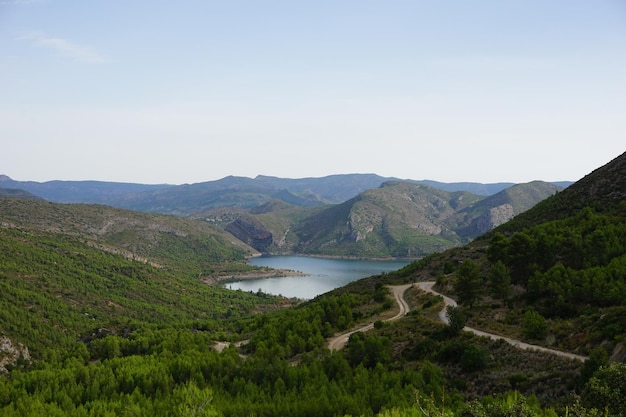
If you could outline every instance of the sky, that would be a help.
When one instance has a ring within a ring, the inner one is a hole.
[[[97,0],[0,0],[0,173],[20,181],[85,180],[178,184],[211,181],[231,175],[250,177],[266,175],[288,178],[319,177],[336,174],[373,173],[383,176],[419,180],[486,182],[575,181],[626,151],[626,0],[318,0],[314,1],[234,0],[223,1]]]

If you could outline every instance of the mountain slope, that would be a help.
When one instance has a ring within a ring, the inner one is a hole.
[[[0,188],[0,198],[8,197],[10,198],[14,198],[33,199],[42,200],[42,199],[27,191],[20,189],[4,188]]]
[[[246,213],[233,211],[230,216],[224,216],[224,209],[209,213],[203,213],[199,218],[220,220],[226,229],[261,252],[280,253],[295,253],[334,256],[369,257],[417,257],[466,242],[506,220],[556,191],[558,187],[540,182],[515,186],[489,198],[464,192],[448,192],[423,185],[406,182],[392,181],[384,183],[381,187],[363,192],[356,197],[338,205],[303,209],[274,201]]]
[[[623,154],[564,190],[461,248],[453,249],[412,264],[398,274],[413,279],[438,279],[439,288],[458,299],[468,317],[468,325],[516,338],[536,341],[544,345],[585,355],[599,349],[616,361],[626,361],[626,348],[623,341],[626,337],[626,154]]]
[[[136,212],[99,205],[67,204],[59,204],[40,201],[11,198],[0,198],[0,222],[11,227],[34,229],[76,237],[107,251],[121,254],[131,259],[139,259],[160,264],[174,264],[206,274],[210,274],[214,264],[230,261],[242,261],[255,251],[218,228],[203,223],[172,216]],[[194,261],[185,265],[185,260]]]
[[[595,210],[601,212],[614,209],[616,205],[626,198],[626,153],[625,153],[587,175],[564,191],[537,205],[534,209],[519,216],[512,222],[506,225],[503,230],[513,230],[534,225],[553,219],[561,218],[576,213],[585,207],[591,207]]]
[[[345,203],[347,207],[337,212],[333,224],[325,220],[333,215],[331,211],[308,219],[297,229],[302,242],[297,250],[316,253],[336,251],[342,254],[353,253],[384,256],[420,256],[463,243],[506,221],[557,191],[558,187],[542,182],[536,182],[510,187],[493,196],[487,198],[464,192],[447,192],[426,186],[400,182],[389,182],[375,190],[368,190],[355,199]],[[315,232],[316,228],[328,229],[324,232]]]
[[[515,216],[526,211],[541,201],[559,192],[561,188],[553,184],[539,181],[534,181],[530,183],[514,185],[473,205],[462,210],[459,214],[459,223],[470,223],[467,227],[461,228],[456,232],[463,237],[476,237],[510,220]]]
[[[231,415],[417,415],[428,413],[434,415],[622,415],[582,385],[603,361],[596,348],[621,361],[626,320],[623,298],[626,208],[618,190],[607,184],[599,195],[595,181],[577,191],[603,200],[602,209],[582,209],[569,216],[567,206],[552,210],[554,217],[542,221],[540,211],[531,215],[536,227],[500,228],[470,244],[428,257],[395,273],[366,278],[293,309],[281,309],[274,314],[250,316],[228,327],[250,342],[239,353],[234,345],[219,354],[209,348],[229,316],[253,312],[253,305],[232,297],[252,297],[238,292],[214,292],[186,274],[161,275],[165,270],[96,249],[72,235],[4,225],[0,227],[1,301],[0,330],[38,344],[50,360],[29,368],[20,362],[3,381],[0,412],[7,415],[84,415],[88,414],[187,415],[194,411]],[[472,327],[493,327],[498,334],[508,334],[595,357],[584,366],[536,352],[521,352],[510,346],[450,330],[437,321],[441,300],[411,288],[406,295],[414,313],[392,323],[377,322],[368,334],[355,333],[342,353],[331,353],[324,349],[325,337],[336,331],[348,331],[356,321],[393,316],[387,305],[386,283],[409,282],[436,277],[439,288],[457,297]],[[516,280],[505,300],[491,293],[491,272],[499,260]],[[600,392],[616,392],[624,386],[623,371],[593,382],[610,384]],[[587,412],[578,405],[565,410],[578,386],[595,410]],[[259,210],[258,216],[291,208],[276,201]],[[434,197],[431,214],[448,215],[448,206]],[[536,399],[561,408],[539,413]],[[519,266],[531,266],[530,273],[519,274]],[[460,403],[484,396],[484,402]],[[73,231],[81,221],[73,220],[68,226]],[[547,324],[545,338],[542,332],[542,316]],[[457,285],[469,277],[472,286]],[[615,403],[623,398],[620,394],[611,396]],[[568,202],[577,203],[572,195],[566,196]],[[609,176],[599,172],[599,182]],[[455,200],[461,210],[469,207]],[[213,306],[227,307],[217,312]]]
[[[446,225],[446,221],[456,213],[456,209],[460,209],[482,198],[466,193],[450,193],[425,186],[399,182],[387,182],[377,189],[366,191],[355,198],[311,217],[298,226],[295,233],[300,237],[300,244],[297,249],[300,253],[333,253],[346,256],[353,254],[364,256],[418,256],[445,248],[460,242],[455,233]]]
[[[136,327],[185,326],[201,319],[204,323],[251,314],[260,306],[275,302],[272,297],[261,297],[205,284],[203,277],[251,270],[244,258],[254,251],[221,230],[200,222],[170,216],[141,213],[95,205],[62,205],[42,201],[0,197],[0,340],[0,360],[7,345],[18,346],[36,360],[62,357],[75,348],[77,339],[89,344],[108,335],[131,333]],[[5,363],[0,361],[0,374]]]
[[[275,199],[294,205],[305,207],[342,203],[369,189],[374,189],[388,181],[399,181],[399,179],[382,177],[374,174],[344,174],[315,178],[290,179],[259,175],[255,178],[229,176],[215,181],[178,185],[149,185],[92,181],[52,181],[41,183],[15,181],[4,175],[0,175],[0,187],[23,189],[47,200],[57,202],[104,204],[127,209],[149,212],[182,215],[187,215],[221,207],[231,207],[248,208],[256,207]],[[513,184],[509,183],[484,184],[476,183],[444,183],[426,180],[402,180],[411,183],[430,185],[449,192],[466,191],[485,196],[494,194]]]

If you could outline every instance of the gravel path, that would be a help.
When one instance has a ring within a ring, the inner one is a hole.
[[[389,287],[396,302],[399,306],[399,312],[393,317],[384,321],[391,321],[396,320],[406,315],[410,310],[408,304],[403,296],[405,291],[412,285],[407,283],[407,285],[395,286],[391,286]],[[373,323],[371,323],[352,330],[348,332],[333,336],[328,342],[328,348],[331,350],[337,350],[341,349],[345,346],[351,335],[357,332],[363,332],[373,329]]]
[[[463,330],[470,332],[476,335],[489,338],[493,340],[503,340],[508,343],[521,349],[545,352],[558,356],[581,361],[586,361],[587,357],[527,343],[506,337],[465,326]],[[404,292],[413,285],[410,284],[398,286],[390,286],[391,291],[394,298],[399,307],[398,313],[393,317],[384,321],[391,321],[396,320],[406,315],[410,310],[408,304],[404,298]],[[331,350],[337,350],[341,349],[345,346],[351,335],[357,332],[364,332],[373,328],[373,323],[370,323],[342,334],[336,335],[329,339],[327,347]],[[439,316],[440,320],[447,324],[449,321],[446,314],[448,306],[457,306],[456,301],[449,297],[432,290],[435,282],[421,282],[413,284],[424,291],[443,297],[444,303],[444,308],[440,311]]]
[[[517,340],[487,332],[476,329],[466,326],[463,330],[470,332],[476,335],[489,338],[493,340],[503,340],[512,345],[524,350],[533,350],[550,353],[558,356],[581,361],[585,361],[587,357],[566,352],[556,350],[536,345],[530,344]],[[419,288],[427,292],[442,296],[444,300],[444,307],[439,314],[441,321],[447,324],[449,321],[446,315],[447,307],[450,306],[457,306],[457,303],[452,299],[433,290],[434,282],[421,282],[414,284]]]

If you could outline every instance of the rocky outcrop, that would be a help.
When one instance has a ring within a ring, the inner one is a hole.
[[[20,343],[16,343],[6,336],[0,336],[0,373],[4,373],[8,372],[8,367],[15,366],[21,361],[32,361],[27,347]]]
[[[492,208],[487,212],[482,215],[473,222],[472,229],[474,235],[480,235],[508,221],[513,218],[515,214],[513,206],[510,204],[504,204],[493,208]]]
[[[268,252],[273,242],[273,235],[258,221],[252,218],[242,217],[226,225],[226,230],[238,239],[244,242],[255,249],[261,252]]]

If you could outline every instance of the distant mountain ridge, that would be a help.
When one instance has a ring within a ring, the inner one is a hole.
[[[291,179],[260,175],[254,178],[230,176],[218,180],[191,184],[174,185],[162,184],[153,185],[126,183],[93,181],[51,181],[42,183],[30,181],[16,181],[5,175],[0,175],[0,187],[5,188],[21,189],[52,202],[65,203],[94,203],[140,211],[168,214],[187,215],[219,207],[235,207],[248,208],[257,207],[275,199],[294,205],[303,207],[342,203],[369,189],[374,189],[389,181],[401,181],[418,184],[425,184],[448,192],[467,191],[481,196],[493,195],[515,184],[512,183],[498,183],[486,184],[466,182],[460,183],[444,183],[428,180],[403,180],[391,177],[382,177],[375,174],[341,174],[317,178]],[[566,182],[557,184],[564,186],[571,184]]]
[[[490,197],[486,197],[462,191],[448,192],[425,185],[399,181],[389,181],[374,189],[367,190],[344,203],[322,207],[299,208],[276,200],[256,208],[247,210],[222,208],[197,214],[196,218],[219,224],[238,238],[261,252],[270,253],[294,253],[333,256],[362,257],[418,257],[464,243],[505,222],[544,199],[558,192],[561,188],[551,184],[538,181],[512,186]]]
[[[90,180],[84,181],[64,181],[56,180],[44,182],[26,181],[16,181],[6,175],[0,175],[0,188],[20,189],[26,191],[51,202],[66,203],[97,203],[109,196],[130,193],[136,193],[145,191],[171,187],[171,185],[162,184],[160,185],[152,185],[129,183],[94,181]]]

